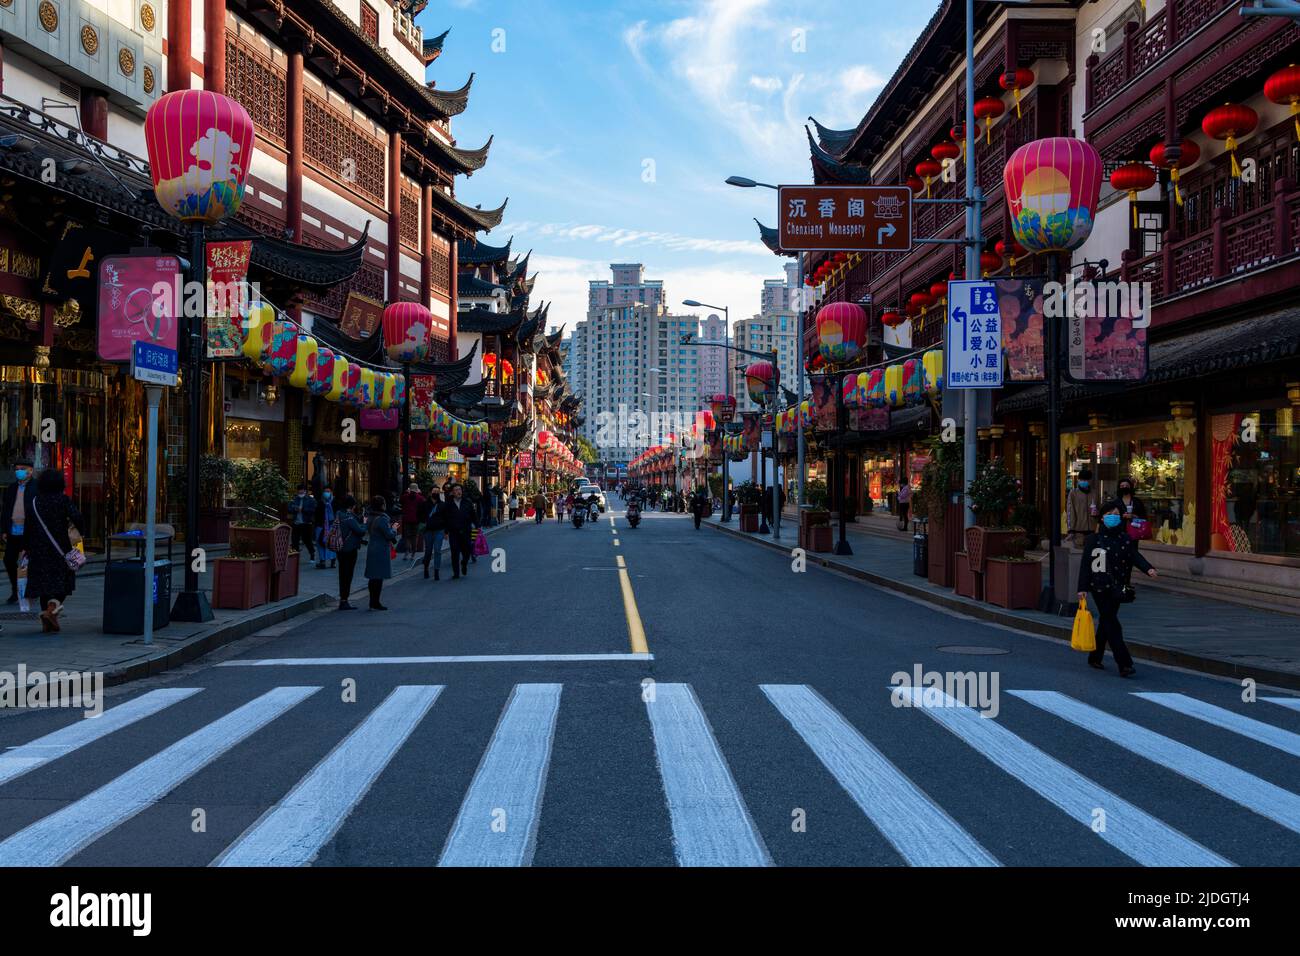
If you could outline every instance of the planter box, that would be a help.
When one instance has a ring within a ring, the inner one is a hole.
[[[964,543],[971,570],[981,573],[985,571],[986,562],[991,558],[1005,557],[1015,551],[1017,539],[1022,539],[1024,535],[1023,529],[990,529],[977,526],[965,529]]]
[[[961,506],[949,504],[939,516],[932,517],[929,523],[928,558],[928,582],[947,588],[954,586],[954,556],[961,546],[962,534],[962,517]]]
[[[834,550],[834,545],[832,531],[829,525],[816,525],[808,528],[806,534],[806,542],[805,549],[814,552],[828,553]]]
[[[213,561],[212,607],[246,610],[267,603],[269,599],[271,571],[270,558],[237,558],[221,557]]]
[[[242,541],[250,552],[269,556],[272,571],[283,572],[287,566],[292,530],[288,524],[282,523],[270,528],[255,528],[232,526],[230,530],[230,541],[232,548]]]
[[[984,577],[985,599],[992,604],[1009,609],[1032,609],[1037,608],[1042,584],[1042,567],[1039,561],[1014,561],[998,558],[992,558],[987,561]]]
[[[757,532],[759,528],[759,518],[756,510],[752,512],[746,513],[744,509],[747,506],[742,506],[742,510],[740,516],[740,527],[743,532]]]
[[[227,544],[230,539],[230,521],[234,514],[230,509],[201,509],[199,515],[199,538],[201,544]]]
[[[956,552],[954,556],[953,570],[954,576],[954,587],[957,595],[983,601],[983,576],[975,572],[970,566],[969,555],[965,552]]]
[[[269,601],[274,602],[295,596],[299,593],[299,581],[301,557],[301,552],[291,551],[288,555],[286,570],[279,572],[271,572]]]

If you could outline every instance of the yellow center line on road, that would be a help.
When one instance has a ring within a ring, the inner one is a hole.
[[[632,586],[622,554],[616,556],[621,590],[632,652],[637,653],[649,653],[644,630],[637,606]]]

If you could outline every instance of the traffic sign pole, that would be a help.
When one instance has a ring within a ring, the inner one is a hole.
[[[149,384],[146,388],[147,406],[147,445],[146,500],[142,611],[143,625],[143,641],[145,645],[152,645],[155,596],[155,549],[157,489],[157,440],[159,409],[162,387]]]

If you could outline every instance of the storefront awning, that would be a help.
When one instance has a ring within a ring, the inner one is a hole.
[[[1061,394],[1063,402],[1075,402],[1114,393],[1255,367],[1300,356],[1300,308],[1289,308],[1262,316],[1248,318],[1156,342],[1150,346],[1148,377],[1136,386],[1099,383],[1085,385],[1063,384]],[[1039,410],[1046,408],[1048,400],[1047,384],[1038,384],[1003,399],[996,404],[998,413]]]

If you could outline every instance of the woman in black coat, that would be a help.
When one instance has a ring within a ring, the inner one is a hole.
[[[1101,507],[1101,528],[1086,538],[1078,583],[1078,596],[1082,600],[1091,592],[1100,615],[1095,650],[1089,654],[1088,662],[1093,668],[1104,669],[1103,661],[1105,648],[1109,642],[1121,676],[1130,677],[1135,674],[1131,656],[1124,642],[1122,628],[1118,616],[1120,605],[1130,599],[1128,581],[1134,566],[1154,579],[1158,573],[1143,556],[1128,535],[1122,516],[1125,510],[1122,502],[1114,499]]]
[[[27,594],[38,596],[41,609],[40,617],[43,632],[59,631],[58,615],[67,596],[75,590],[75,574],[67,565],[65,554],[72,550],[68,528],[71,523],[83,536],[87,533],[84,519],[73,503],[64,493],[65,484],[62,470],[50,468],[43,471],[37,479],[36,492],[31,501],[30,532],[24,538],[27,555]]]

